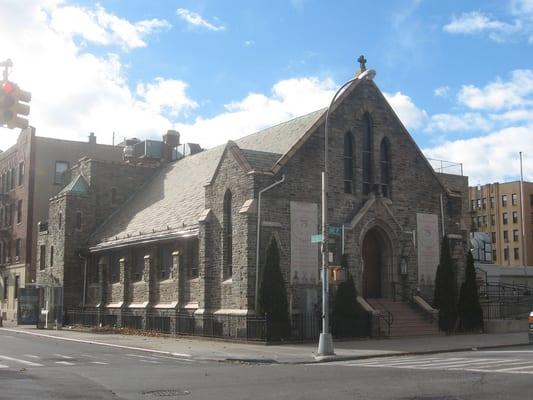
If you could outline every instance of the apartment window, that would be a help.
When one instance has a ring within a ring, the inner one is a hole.
[[[40,270],[44,270],[46,266],[45,261],[46,263],[46,247],[45,245],[41,245],[40,248],[40,257],[39,264]]]
[[[68,170],[69,166],[68,162],[60,161],[56,161],[55,166],[54,184],[58,184],[63,185],[65,180],[65,172]]]
[[[507,242],[509,241],[508,236],[508,231],[506,230],[504,231],[503,232],[503,236],[504,242],[508,243]]]
[[[513,241],[516,242],[519,240],[519,232],[516,228],[514,231],[513,229]]]
[[[476,201],[477,209],[481,209],[481,199],[477,199]]]
[[[475,200],[471,200],[471,210],[474,211],[475,211]]]
[[[16,276],[15,277],[14,295],[15,300],[16,299],[18,298],[18,294],[20,283],[20,276],[18,275]]]
[[[50,249],[50,267],[53,267],[54,263],[54,246],[51,246]]]
[[[507,225],[508,223],[508,213],[506,212],[505,211],[502,215],[502,221],[504,225]]]
[[[17,205],[17,223],[21,223],[22,219],[22,200],[18,200]]]
[[[5,246],[6,254],[6,261],[9,265],[10,264],[12,263],[11,256],[11,252],[12,242],[10,241],[8,241]]]
[[[504,259],[506,262],[509,258],[509,250],[508,248],[504,248]]]
[[[492,252],[492,261],[495,262],[497,261],[497,253],[496,249],[493,249]]]
[[[483,226],[487,226],[487,216],[485,215],[484,214],[482,218],[483,222]]]
[[[491,196],[490,199],[490,207],[491,209],[495,208],[495,197]]]
[[[372,165],[372,147],[373,140],[372,123],[369,115],[366,112],[363,117],[363,130],[364,128],[363,137],[362,159],[363,179],[363,194],[366,195],[370,193],[373,182]]]
[[[513,249],[514,251],[514,260],[518,260],[519,258],[519,248],[515,248]]]
[[[513,223],[518,223],[518,215],[517,211],[513,211],[512,214],[512,219]]]
[[[20,238],[15,240],[15,254],[16,260],[17,262],[20,258],[21,252],[21,240]]]
[[[496,232],[491,232],[491,240],[492,244],[496,244]]]
[[[486,209],[487,207],[487,200],[486,198],[482,198],[482,209]]]
[[[23,185],[24,177],[24,172],[25,174],[24,167],[24,162],[20,162],[18,168],[18,186]]]
[[[8,298],[8,286],[9,280],[8,282],[8,277],[4,277],[3,282],[3,300],[7,300]]]
[[[81,230],[82,226],[82,214],[79,210],[77,213],[76,211],[76,226],[75,224],[76,229]]]
[[[507,195],[502,195],[502,206],[505,207],[507,206]]]
[[[496,220],[495,215],[493,214],[490,216],[491,226],[495,226]]]
[[[481,216],[477,216],[477,226],[479,229],[482,225],[482,221]]]
[[[517,194],[515,193],[514,192],[511,196],[512,201],[512,205],[517,205]]]

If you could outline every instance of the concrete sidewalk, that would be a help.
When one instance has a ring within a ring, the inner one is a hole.
[[[317,343],[309,344],[268,345],[252,343],[242,343],[178,337],[152,337],[116,334],[109,334],[75,331],[67,329],[61,330],[45,330],[24,326],[0,327],[3,332],[41,336],[56,340],[65,340],[105,346],[120,347],[145,351],[154,351],[188,359],[216,361],[233,361],[279,363],[296,364],[316,362],[314,357],[317,349]],[[489,334],[471,334],[447,336],[382,339],[383,340],[372,339],[348,341],[338,341],[334,343],[336,356],[331,360],[345,360],[396,355],[435,353],[487,348],[503,347],[529,344],[527,331],[523,333]]]

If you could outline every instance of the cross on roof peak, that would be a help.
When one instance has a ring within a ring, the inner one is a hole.
[[[364,55],[360,55],[358,59],[357,60],[360,64],[360,72],[362,72],[366,70],[366,64],[367,60],[365,59]]]

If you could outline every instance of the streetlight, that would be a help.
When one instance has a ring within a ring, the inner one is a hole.
[[[322,274],[322,331],[320,335],[317,356],[320,358],[335,355],[334,350],[332,337],[329,331],[329,300],[328,269],[329,258],[328,239],[327,197],[328,177],[328,153],[329,149],[328,142],[329,115],[333,105],[339,94],[343,89],[358,79],[373,79],[375,72],[374,70],[366,70],[366,60],[362,54],[357,60],[360,64],[360,72],[353,78],[344,83],[337,91],[333,97],[327,110],[325,119],[324,136],[325,145],[324,164],[324,169],[322,173]]]

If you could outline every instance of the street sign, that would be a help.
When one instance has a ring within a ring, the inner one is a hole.
[[[336,226],[330,226],[329,225],[328,230],[329,235],[336,236],[341,236],[342,234],[342,227]]]
[[[323,240],[323,238],[322,234],[316,234],[311,236],[311,242],[314,243],[321,243]]]

